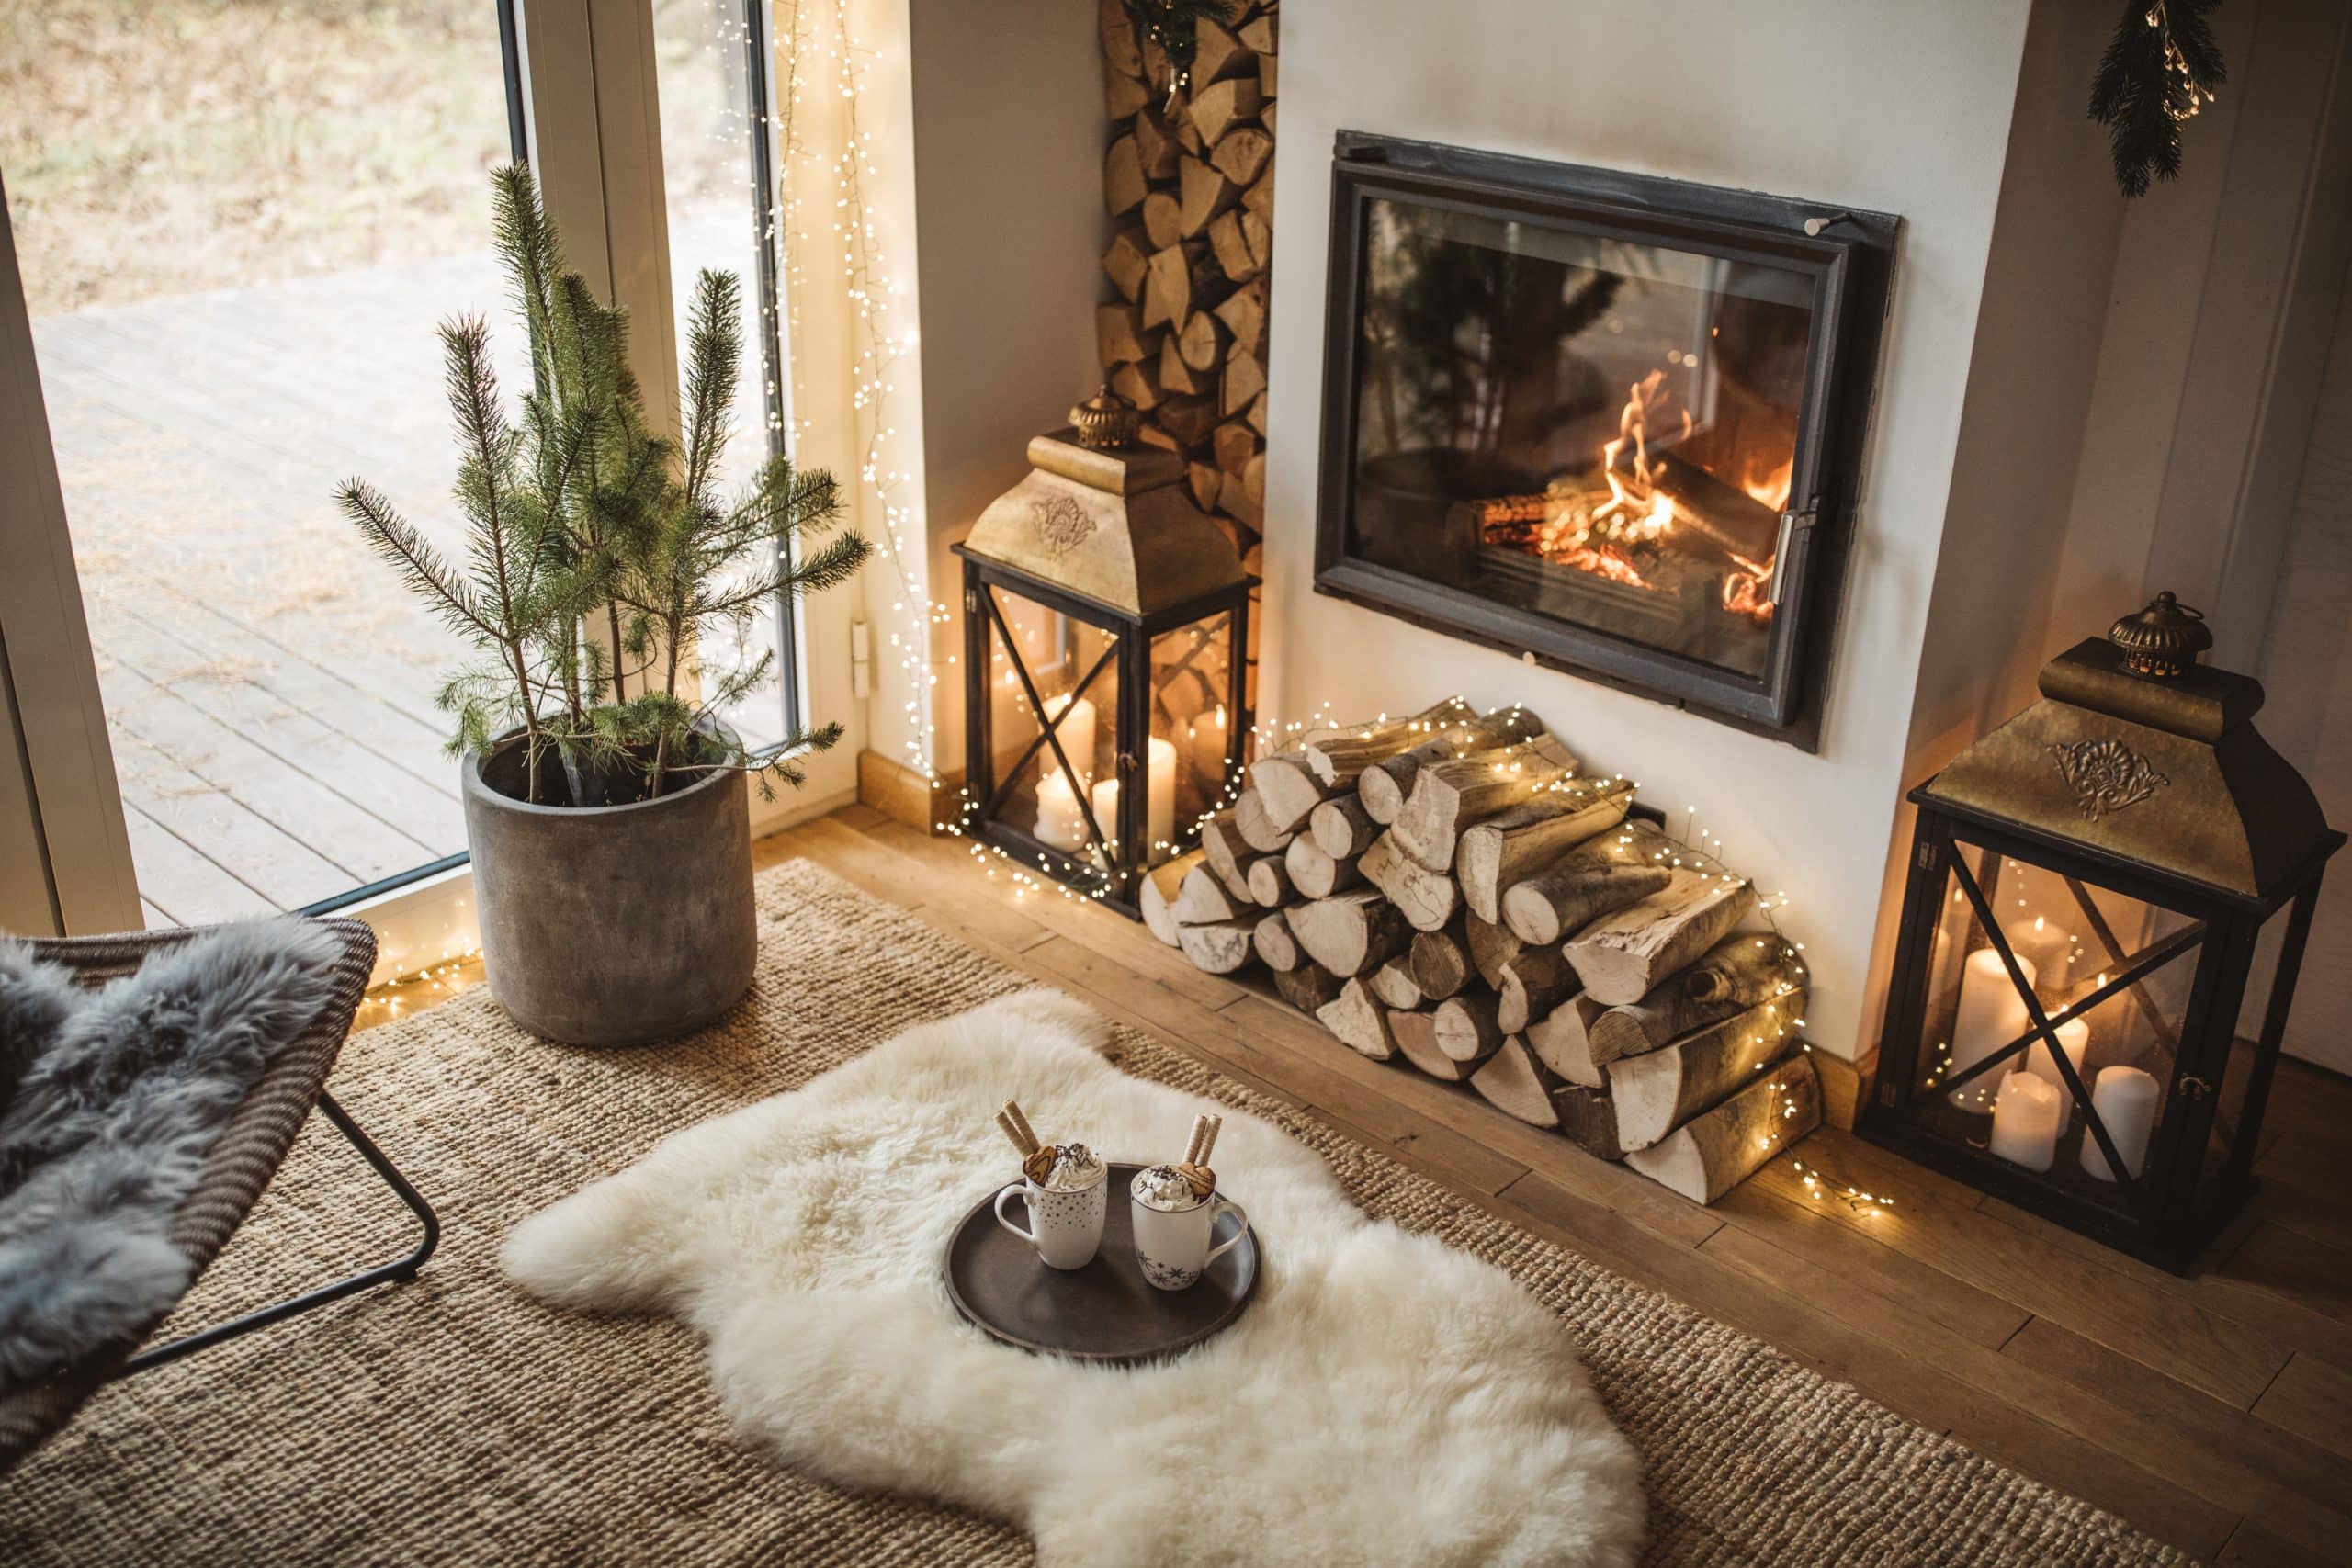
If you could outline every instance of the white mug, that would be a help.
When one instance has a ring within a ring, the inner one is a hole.
[[[1196,1283],[1208,1264],[1236,1246],[1248,1235],[1250,1222],[1242,1208],[1224,1197],[1211,1195],[1176,1211],[1156,1208],[1131,1197],[1133,1231],[1139,1266],[1148,1282],[1164,1291],[1181,1291]],[[1234,1236],[1211,1247],[1210,1240],[1216,1215],[1228,1211],[1241,1222]]]
[[[1108,1169],[1105,1166],[1087,1188],[1073,1190],[1047,1189],[1029,1180],[1007,1185],[996,1197],[994,1208],[997,1220],[1005,1229],[1035,1246],[1043,1262],[1057,1269],[1072,1270],[1085,1267],[1096,1256],[1105,1224]],[[1025,1230],[1005,1216],[1004,1203],[1015,1195],[1024,1198],[1030,1223]]]

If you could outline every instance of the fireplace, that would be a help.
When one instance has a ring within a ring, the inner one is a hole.
[[[1336,145],[1317,590],[1812,748],[1816,737],[1896,224],[1893,217],[1652,178],[1343,132]]]

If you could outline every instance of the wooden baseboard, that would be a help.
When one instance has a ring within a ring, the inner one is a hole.
[[[858,801],[896,821],[933,835],[956,814],[962,780],[961,772],[928,778],[907,763],[867,749],[858,756]]]
[[[1875,1046],[1858,1061],[1849,1061],[1819,1048],[1808,1052],[1815,1067],[1820,1089],[1824,1119],[1828,1124],[1849,1132],[1854,1127],[1861,1106],[1874,1078],[1879,1055]]]

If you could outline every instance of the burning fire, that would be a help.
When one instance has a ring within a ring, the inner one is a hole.
[[[1656,539],[1670,530],[1677,514],[1672,498],[1655,485],[1657,468],[1649,461],[1646,446],[1646,423],[1650,405],[1658,398],[1665,373],[1654,369],[1644,380],[1631,387],[1629,400],[1621,411],[1619,436],[1602,446],[1602,469],[1611,498],[1592,512],[1592,527],[1615,522],[1615,525],[1600,530],[1610,536],[1630,542]],[[1634,454],[1630,473],[1631,486],[1620,479],[1616,464],[1630,442]],[[1683,436],[1690,434],[1691,417],[1687,408],[1683,412]]]

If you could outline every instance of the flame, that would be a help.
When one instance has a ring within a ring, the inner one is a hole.
[[[1646,447],[1646,425],[1650,409],[1659,399],[1665,373],[1657,369],[1629,389],[1629,399],[1621,411],[1618,437],[1603,444],[1601,468],[1611,496],[1591,513],[1595,526],[1622,516],[1625,521],[1605,531],[1610,536],[1632,543],[1657,538],[1671,528],[1677,513],[1671,497],[1655,486],[1659,467],[1649,459]],[[1620,479],[1617,463],[1630,443],[1634,457],[1625,479]],[[1685,434],[1690,434],[1690,415],[1684,410]]]
[[[1733,558],[1740,570],[1724,576],[1721,600],[1725,610],[1760,623],[1770,621],[1775,604],[1766,596],[1773,571],[1773,560],[1758,563],[1734,552]]]
[[[1785,511],[1792,490],[1793,456],[1775,468],[1760,473],[1752,471],[1741,477],[1737,487],[1751,498],[1776,512]]]

